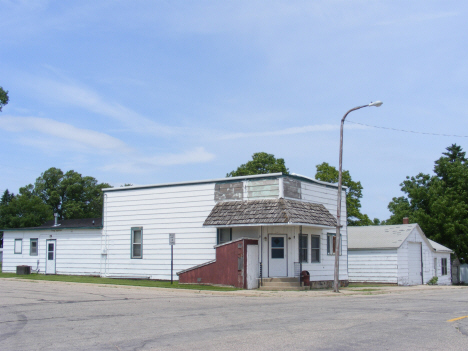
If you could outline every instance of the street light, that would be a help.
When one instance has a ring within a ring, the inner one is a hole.
[[[372,102],[370,104],[356,107],[349,110],[344,116],[341,121],[340,136],[339,168],[338,192],[337,209],[337,220],[336,231],[335,254],[334,279],[334,292],[339,293],[339,263],[340,241],[341,214],[341,207],[342,185],[342,165],[343,143],[343,130],[344,122],[349,113],[356,110],[367,107],[372,106],[379,107],[384,103],[380,101]]]

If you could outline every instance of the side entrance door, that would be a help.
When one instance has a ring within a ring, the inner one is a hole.
[[[47,240],[46,241],[46,265],[45,274],[56,274],[56,240],[54,239],[49,239]]]
[[[287,235],[280,234],[282,235],[274,234],[276,235],[270,235],[269,246],[269,277],[287,277]]]

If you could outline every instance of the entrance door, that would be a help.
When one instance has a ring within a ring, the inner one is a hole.
[[[55,274],[56,272],[56,242],[55,238],[50,240],[46,240],[46,265],[45,274]]]
[[[270,235],[269,250],[269,277],[287,277],[287,235]]]
[[[408,242],[408,263],[409,281],[409,285],[418,285],[422,284],[422,266],[421,262],[422,250],[422,244],[419,242]]]

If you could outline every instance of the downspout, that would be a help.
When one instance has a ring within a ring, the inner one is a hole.
[[[260,245],[261,250],[260,259],[260,285],[263,286],[263,226],[261,226]]]
[[[299,268],[300,266],[299,275],[299,282],[301,286],[301,281],[302,267],[301,251],[302,249],[302,225],[300,225],[299,236],[299,256]]]

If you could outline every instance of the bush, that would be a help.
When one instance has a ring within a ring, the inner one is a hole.
[[[436,276],[433,277],[429,280],[427,284],[430,285],[437,285],[438,281],[438,277]]]

